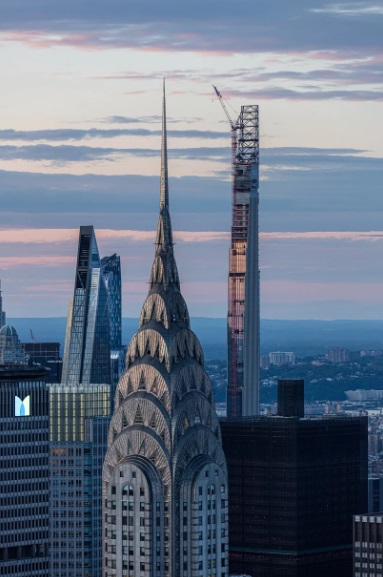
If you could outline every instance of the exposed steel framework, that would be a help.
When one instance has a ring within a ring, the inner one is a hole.
[[[232,170],[233,187],[232,194],[232,213],[231,244],[229,256],[228,303],[228,320],[227,324],[228,354],[227,416],[232,417],[259,413],[258,379],[259,347],[259,289],[258,256],[258,178],[259,156],[259,111],[256,105],[242,106],[240,115],[235,122],[231,119],[219,90],[214,87],[216,93],[230,122],[232,137],[232,149],[233,153]],[[252,263],[252,279],[246,278],[247,291],[251,291],[252,301],[251,310],[247,316],[248,324],[252,324],[252,330],[247,332],[248,336],[245,343],[245,280],[248,260]],[[253,381],[247,385],[255,389],[251,397],[253,406],[243,408],[243,393],[245,382],[245,371]],[[251,251],[248,255],[248,238],[250,221],[253,228]],[[250,196],[253,196],[253,211],[250,216]],[[245,360],[253,367],[245,367]]]

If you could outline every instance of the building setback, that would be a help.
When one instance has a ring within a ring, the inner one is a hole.
[[[348,577],[352,574],[352,516],[367,508],[367,417],[339,417],[303,418],[303,404],[303,389],[299,380],[294,393],[293,382],[280,382],[278,415],[237,420],[225,419],[221,421],[223,444],[229,472],[230,573],[243,573],[256,577]]]
[[[40,368],[23,366],[15,367],[4,367],[0,367],[0,562],[0,575],[16,577],[49,577],[49,440],[48,394],[45,381],[46,371]]]
[[[226,577],[228,573],[227,469],[221,443],[221,433],[214,407],[212,385],[204,367],[203,354],[199,341],[190,328],[188,309],[182,296],[174,254],[169,208],[167,165],[165,97],[164,93],[161,162],[160,210],[155,247],[155,256],[149,284],[149,292],[142,309],[139,329],[132,339],[128,348],[125,373],[118,384],[103,473],[103,531],[105,538],[103,577]]]

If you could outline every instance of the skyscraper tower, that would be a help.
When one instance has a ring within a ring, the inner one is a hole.
[[[241,112],[236,124],[232,123],[233,143],[233,184],[231,246],[229,256],[228,303],[228,368],[227,413],[228,417],[234,417],[255,415],[259,413],[259,276],[258,253],[258,192],[259,138],[258,105],[241,106]]]
[[[107,436],[111,412],[110,353],[109,311],[107,290],[104,280],[93,226],[82,226],[80,230],[73,304],[69,309],[61,384],[49,385],[50,437],[50,483],[51,489],[50,526],[51,555],[49,577],[100,577],[102,564],[102,535],[101,531],[102,499],[102,465],[107,446]]]
[[[101,259],[101,265],[108,296],[109,315],[110,323],[110,346],[111,350],[121,348],[121,272],[120,257],[114,253],[112,256],[106,256]]]
[[[228,572],[228,531],[227,475],[225,458],[222,450],[220,428],[214,408],[212,386],[204,367],[203,354],[199,341],[190,328],[188,309],[180,291],[180,284],[174,256],[169,204],[165,96],[164,92],[161,161],[160,208],[155,247],[155,255],[150,278],[148,295],[142,309],[139,329],[132,339],[128,348],[125,373],[118,384],[103,473],[103,531],[105,538],[103,576],[168,577],[226,576]]]
[[[104,279],[93,226],[81,226],[80,230],[73,304],[69,309],[63,363],[62,383],[79,385],[83,384],[110,383],[110,330],[108,297]]]
[[[108,300],[110,335],[110,354],[111,376],[111,398],[114,399],[114,395],[117,384],[125,369],[125,363],[126,347],[122,347],[122,326],[121,303],[121,272],[120,257],[114,253],[112,256],[106,256],[101,259],[101,266],[107,292]]]

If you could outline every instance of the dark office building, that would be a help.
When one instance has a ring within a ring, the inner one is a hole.
[[[18,577],[49,577],[48,543],[49,539],[49,468],[48,464],[49,448],[49,428],[48,393],[45,382],[46,371],[44,369],[24,366],[12,367],[1,366],[0,371],[0,552],[0,575]]]
[[[299,414],[301,402],[298,397],[303,395],[303,386],[279,382],[279,398],[278,415],[243,419],[226,419],[221,421],[223,444],[229,471],[229,526],[230,574],[246,574],[252,577],[348,577],[352,574],[352,516],[367,510],[367,417],[333,417],[307,418],[289,415]]]
[[[21,343],[24,349],[26,361],[29,364],[39,364],[47,370],[47,374],[46,381],[50,383],[56,383],[61,382],[62,364],[62,359],[60,355],[60,342],[41,342],[31,341],[33,342]]]

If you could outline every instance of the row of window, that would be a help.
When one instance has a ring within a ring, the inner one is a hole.
[[[12,442],[8,446],[0,445],[0,457],[8,457],[13,459],[18,456],[29,455],[36,455],[43,454],[48,456],[48,450],[49,446],[48,439],[45,439],[45,442],[41,443],[30,442],[30,437],[28,437],[28,441],[22,444],[18,444],[12,437]]]
[[[38,470],[35,466],[29,470],[23,469],[13,469],[8,472],[4,470],[0,471],[0,482],[12,481],[14,482],[19,480],[22,481],[28,479],[32,480],[37,479],[45,479],[49,477],[49,471],[47,467]],[[30,462],[28,466],[29,468]]]
[[[363,547],[364,548],[374,548],[381,549],[383,548],[383,544],[381,543],[368,542],[364,542],[356,541],[355,544],[355,548]]]
[[[374,562],[366,563],[362,563],[356,562],[355,565],[356,568],[361,568],[359,567],[366,568],[370,568],[368,569],[373,570],[376,568],[377,570],[381,570],[382,568],[382,564],[380,563],[375,564]]]

